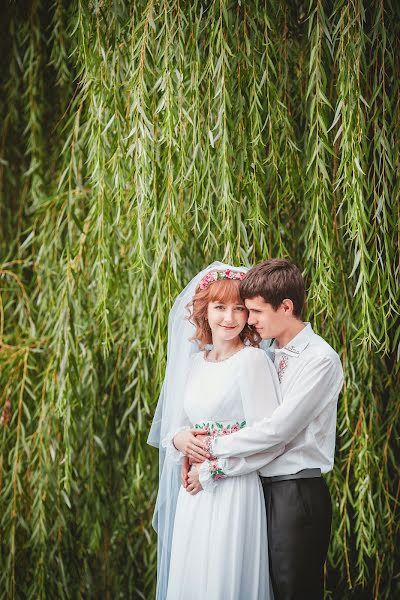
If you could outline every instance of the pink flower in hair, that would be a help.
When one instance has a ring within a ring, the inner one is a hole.
[[[210,283],[216,280],[218,276],[216,272],[214,271],[210,271],[210,272],[206,274],[203,278],[200,283],[200,289],[206,289]]]
[[[245,276],[244,272],[233,271],[232,269],[227,269],[224,271],[211,271],[204,276],[199,285],[200,289],[203,290],[207,288],[209,284],[215,281],[226,279],[235,280],[242,280]]]
[[[240,425],[236,423],[234,424],[233,424],[231,428],[231,432],[235,432],[240,430]]]

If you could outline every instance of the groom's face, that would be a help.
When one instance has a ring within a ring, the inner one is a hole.
[[[278,338],[285,326],[285,312],[278,307],[278,309],[274,309],[271,304],[266,303],[260,295],[254,298],[244,300],[249,313],[248,320],[248,324],[253,326],[258,332],[262,339]]]

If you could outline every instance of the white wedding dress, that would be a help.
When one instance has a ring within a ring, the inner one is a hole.
[[[268,560],[267,527],[263,491],[256,469],[274,459],[282,450],[237,460],[236,476],[216,481],[211,478],[208,463],[202,463],[201,472],[212,485],[204,485],[205,489],[193,497],[182,486],[179,492],[174,524],[168,585],[167,600],[271,600]],[[202,351],[192,357],[184,399],[185,420],[181,426],[207,427],[222,436],[271,415],[279,403],[279,384],[274,366],[262,349],[246,347],[226,360],[218,362],[208,361]],[[177,453],[170,445],[168,451]]]

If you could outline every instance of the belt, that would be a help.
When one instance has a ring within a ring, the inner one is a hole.
[[[281,475],[269,477],[260,476],[262,483],[274,483],[274,482],[290,480],[308,478],[314,478],[321,477],[321,468],[311,468],[309,469],[304,469],[294,474]]]

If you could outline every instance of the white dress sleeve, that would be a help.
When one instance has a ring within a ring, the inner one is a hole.
[[[248,348],[242,354],[239,369],[239,381],[246,426],[251,426],[261,420],[270,417],[280,404],[280,386],[274,365],[262,349]],[[284,451],[284,444],[280,444],[271,451],[266,451],[240,458],[229,458],[206,461],[202,464],[199,470],[199,479],[203,489],[211,491],[219,479],[234,476],[244,475],[257,470],[271,462]]]
[[[177,449],[173,443],[173,440],[176,434],[182,431],[191,429],[191,425],[188,418],[184,415],[182,418],[182,425],[173,432],[169,432],[163,439],[161,443],[162,447],[166,449],[167,456],[175,462],[182,463],[184,458],[184,454]]]

